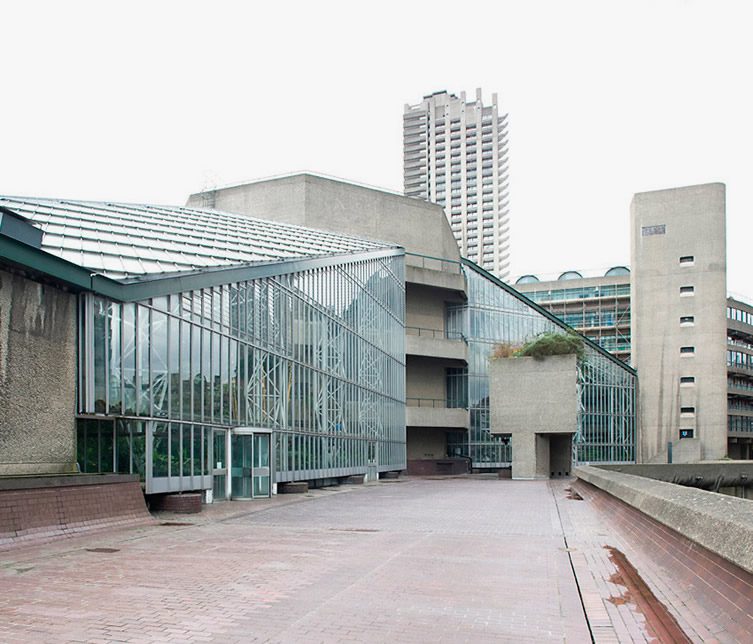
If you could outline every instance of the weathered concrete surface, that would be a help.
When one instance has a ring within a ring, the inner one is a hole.
[[[76,320],[76,296],[49,285],[44,285],[16,274],[0,270],[0,474],[32,474],[71,471],[75,462]]]
[[[406,406],[406,426],[411,427],[425,427],[442,428],[465,429],[469,428],[469,410],[460,408],[439,408]]]
[[[443,210],[438,205],[392,193],[315,175],[304,173],[228,187],[191,195],[186,203],[190,207],[209,207],[265,219],[288,222],[323,230],[328,230],[398,243],[410,252],[456,260],[460,259],[458,247]]]
[[[726,280],[725,186],[721,182],[635,194],[631,206],[631,299],[632,363],[639,375],[638,406],[638,461],[667,463],[667,443],[676,444],[672,460],[697,458],[698,451],[702,460],[720,459],[727,454],[727,372],[725,354],[727,345]],[[690,444],[678,445],[680,429],[693,430],[700,443],[700,450],[690,450]],[[682,376],[695,377],[695,384],[680,386]],[[681,347],[695,347],[695,352],[681,352]],[[693,323],[680,323],[685,317],[693,317]],[[694,409],[694,413],[681,413],[682,407]],[[694,259],[680,262],[681,257]]]
[[[406,429],[408,437],[406,453],[408,461],[413,460],[447,458],[447,429],[440,427],[432,427],[410,426]]]
[[[491,427],[492,434],[511,434],[513,459],[512,466],[513,479],[550,478],[552,460],[557,464],[557,471],[567,471],[561,452],[564,441],[556,440],[557,452],[553,460],[550,441],[552,435],[572,435],[577,429],[577,414],[578,404],[576,355],[550,356],[542,361],[529,357],[493,360],[489,363]]]
[[[580,466],[574,471],[577,477],[605,491],[747,571],[753,573],[753,505],[750,501],[729,496],[590,466]]]
[[[425,262],[426,266],[415,266],[410,262],[417,261],[410,255],[406,255],[406,283],[415,284],[440,288],[448,290],[453,290],[459,293],[464,293],[466,288],[465,277],[458,265],[455,271],[442,270],[442,264],[438,262],[435,263],[437,269],[429,268],[433,265],[430,261],[419,258],[421,262]]]
[[[677,483],[703,489],[712,489],[718,487],[753,485],[753,461],[713,461],[711,462],[680,464],[620,464],[598,465],[599,469],[624,473],[672,483]]]
[[[407,330],[405,344],[405,352],[409,355],[461,361],[467,364],[468,352],[468,346],[464,341],[424,335],[418,335],[412,334],[411,330]]]

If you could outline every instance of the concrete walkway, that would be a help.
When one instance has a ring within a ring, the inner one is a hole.
[[[155,525],[111,531],[0,553],[0,641],[5,642],[188,642],[546,642],[580,642],[601,641],[650,641],[641,613],[626,606],[608,615],[604,601],[616,589],[589,581],[585,602],[596,630],[589,628],[571,561],[573,546],[566,543],[566,531],[583,544],[600,541],[606,529],[587,504],[568,499],[566,482],[527,482],[468,477],[440,479],[408,479],[245,504],[221,503],[198,516],[162,517],[185,525]],[[608,580],[614,571],[598,559],[594,578]],[[578,530],[576,535],[570,510],[577,511]]]

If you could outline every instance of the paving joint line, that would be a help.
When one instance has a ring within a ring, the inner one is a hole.
[[[580,584],[573,561],[572,554],[568,543],[557,497],[554,490],[554,486],[550,482],[548,486],[549,490],[552,495],[556,510],[564,545],[577,591],[580,603],[589,633],[592,644],[596,644],[593,630],[586,608]]]

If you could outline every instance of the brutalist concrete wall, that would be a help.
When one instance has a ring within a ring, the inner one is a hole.
[[[574,471],[577,477],[603,490],[684,536],[753,574],[753,505],[750,501],[715,493],[592,466],[581,466]]]
[[[551,453],[550,445],[547,434],[572,434],[576,432],[578,403],[576,355],[552,356],[542,360],[527,357],[493,360],[490,364],[490,392],[491,432],[497,434],[512,434],[512,477],[518,479],[549,478]]]
[[[631,253],[632,272],[631,291],[632,361],[640,377],[638,455],[641,462],[667,462],[668,442],[674,443],[673,457],[676,462],[682,459],[718,459],[727,455],[727,366],[725,191],[725,184],[715,183],[636,194],[631,205],[632,246]],[[680,440],[682,429],[699,441],[698,447]]]
[[[40,284],[25,277],[0,270],[0,474],[22,474],[69,472],[75,465],[76,308],[76,296],[49,285]]]
[[[458,247],[444,212],[439,205],[380,190],[304,173],[194,194],[189,197],[187,205],[193,207],[210,207],[260,218],[291,223],[379,240],[389,241],[403,246],[407,251],[458,261],[460,257]]]

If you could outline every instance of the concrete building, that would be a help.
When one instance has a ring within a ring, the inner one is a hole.
[[[405,105],[403,119],[404,163],[404,191],[406,195],[436,203],[443,207],[462,255],[504,280],[509,277],[510,249],[508,153],[507,134],[507,114],[499,115],[496,93],[492,95],[491,105],[483,105],[481,89],[477,89],[475,101],[467,101],[464,91],[459,96],[442,91],[426,96],[416,105]]]
[[[727,455],[727,374],[725,352],[727,347],[726,286],[725,186],[717,183],[635,194],[631,206],[631,292],[632,362],[642,378],[639,397],[641,462],[667,462],[668,450],[674,450],[673,459],[678,462],[719,459]]]
[[[469,413],[465,407],[452,407],[446,396],[446,372],[467,369],[468,343],[459,333],[449,333],[446,324],[447,306],[462,304],[467,299],[464,277],[460,268],[460,254],[440,206],[392,193],[311,174],[305,173],[228,187],[191,195],[186,204],[191,207],[205,206],[272,221],[303,225],[322,230],[343,232],[373,239],[390,239],[405,249],[405,333],[407,458],[409,471],[423,472],[434,471],[439,461],[447,461],[447,435],[455,432],[468,433]],[[465,467],[466,463],[455,464],[446,462],[441,467]]]
[[[499,342],[523,342],[542,332],[568,328],[563,323],[469,260],[460,257],[441,207],[398,195],[305,174],[253,187],[256,217],[210,209],[0,196],[0,366],[0,414],[0,462],[6,475],[80,472],[113,475],[125,485],[139,484],[155,504],[177,499],[250,499],[272,495],[276,487],[302,481],[318,485],[355,476],[370,480],[414,466],[415,471],[493,470],[510,466],[509,428],[491,428],[488,357]],[[588,368],[579,371],[579,425],[572,442],[575,462],[633,461],[635,446],[635,372],[600,348],[587,342]],[[332,227],[338,212],[349,213],[352,231],[359,225],[371,235],[400,241],[381,241],[279,221],[288,217]],[[283,193],[302,196],[297,206],[289,204]],[[222,190],[211,196],[221,202]]]
[[[727,415],[728,457],[735,459],[753,459],[753,306],[733,297],[727,297]]]
[[[520,343],[543,331],[569,329],[561,321],[470,261],[461,257],[441,207],[385,191],[309,174],[301,174],[222,188],[189,196],[189,207],[215,207],[260,218],[297,223],[321,229],[392,240],[406,249],[406,410],[408,469],[413,472],[448,471],[471,464],[474,469],[488,471],[511,466],[510,432],[490,427],[489,356],[498,342]],[[590,392],[611,381],[622,395],[614,404],[611,426],[597,424],[596,395],[582,406],[590,411],[579,415],[580,430],[575,441],[576,458],[582,462],[633,461],[635,373],[593,343],[587,343],[595,370],[582,375],[583,392]]]
[[[712,346],[716,356],[704,355],[711,365],[688,352],[673,365],[684,374],[676,373],[675,416],[663,419],[679,433],[682,428],[684,437],[697,436],[696,425],[706,413],[691,414],[687,408],[701,406],[707,413],[716,408],[716,432],[719,428],[719,405],[726,407],[726,454],[735,459],[750,459],[753,442],[753,306],[733,296],[719,297],[724,291],[721,274],[726,263],[724,252],[724,204],[722,183],[645,194],[665,203],[673,200],[681,214],[676,216],[671,245],[667,230],[646,236],[641,247],[644,253],[652,250],[652,257],[636,256],[633,261],[647,261],[655,281],[651,287],[653,299],[643,304],[645,311],[653,311],[649,326],[635,317],[630,292],[636,276],[625,267],[615,267],[600,277],[572,270],[564,272],[558,280],[542,280],[532,274],[517,279],[516,288],[622,359],[630,361],[637,325],[631,330],[631,321],[655,335],[654,344],[645,350],[661,353],[664,369],[673,352],[669,344],[681,339],[689,341],[681,346],[703,345],[705,354]],[[681,443],[673,436],[673,459],[700,458],[694,451],[700,442],[691,440]],[[665,458],[669,436],[652,437],[654,447],[646,451],[652,460]],[[704,335],[694,337],[698,322],[695,311],[703,311]],[[678,238],[676,219],[681,219],[682,229],[693,241]],[[672,288],[693,287],[684,289],[682,298],[675,298]],[[726,367],[722,376],[719,361],[726,349]],[[706,192],[717,192],[716,203],[710,202]],[[641,375],[641,387],[648,387],[649,377]],[[703,375],[684,373],[690,365]],[[665,315],[677,317],[677,328],[672,319],[657,320]],[[714,397],[713,407],[708,407],[705,395]],[[674,257],[682,244],[688,253]],[[649,361],[643,369],[656,369],[658,365]],[[648,196],[637,196],[636,203],[644,203]],[[694,445],[692,454],[684,457],[685,450]],[[635,228],[633,234],[643,238],[642,230]],[[693,283],[676,285],[677,278]],[[690,392],[704,397],[689,400]],[[696,203],[695,208],[686,207],[686,200]],[[659,350],[656,342],[668,342]],[[657,443],[667,439],[661,451]],[[710,338],[707,334],[710,326],[714,329]],[[682,391],[682,405],[677,397]],[[653,237],[663,240],[660,246]]]
[[[510,427],[513,453],[511,478],[527,480],[569,477],[572,469],[572,444],[579,427],[579,398],[578,394],[579,372],[575,354],[550,356],[543,360],[526,357],[493,360],[490,365],[491,422],[493,427]],[[546,381],[546,387],[539,386]]]

